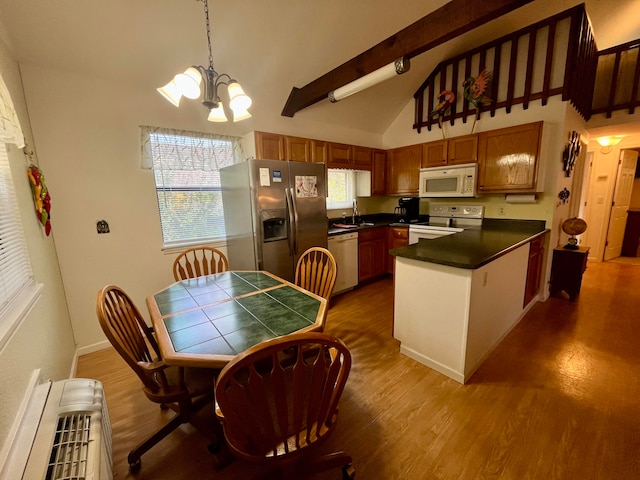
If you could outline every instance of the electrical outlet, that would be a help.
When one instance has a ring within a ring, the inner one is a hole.
[[[506,214],[505,211],[505,207],[499,207],[498,215],[500,215],[504,216]]]

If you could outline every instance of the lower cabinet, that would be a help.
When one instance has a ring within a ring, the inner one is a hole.
[[[528,265],[525,289],[523,307],[529,304],[533,298],[537,295],[540,287],[541,279],[542,265],[544,254],[544,237],[538,237],[532,241],[530,247]]]
[[[386,231],[387,227],[378,227],[358,231],[358,279],[359,283],[375,278],[382,275],[386,272],[387,264]]]
[[[408,245],[409,239],[409,227],[387,227],[387,251],[386,273],[394,274],[393,273],[395,256],[389,254],[388,251],[392,249]]]
[[[550,295],[554,295],[563,291],[568,294],[570,301],[574,301],[580,292],[583,274],[586,269],[587,265],[588,254],[590,247],[581,246],[576,249],[566,249],[563,247],[556,247],[553,251],[552,263],[550,281]]]

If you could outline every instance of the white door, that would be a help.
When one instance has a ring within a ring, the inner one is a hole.
[[[613,199],[605,249],[604,254],[604,261],[609,260],[620,256],[624,235],[626,225],[627,213],[633,188],[635,171],[638,154],[636,151],[627,150],[623,150],[621,154]]]

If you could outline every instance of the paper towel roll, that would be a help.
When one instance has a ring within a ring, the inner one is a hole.
[[[505,197],[506,202],[512,204],[531,204],[536,203],[538,197],[534,194],[522,194],[518,195],[514,194],[506,194]]]

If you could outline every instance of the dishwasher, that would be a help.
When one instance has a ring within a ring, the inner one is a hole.
[[[348,233],[330,236],[328,238],[328,248],[336,260],[338,273],[334,290],[334,294],[346,291],[355,287],[358,282],[358,232]]]

